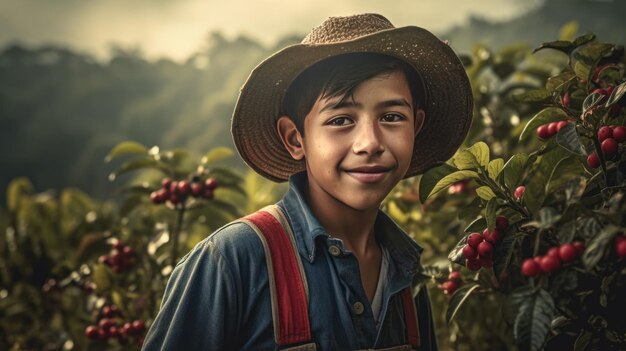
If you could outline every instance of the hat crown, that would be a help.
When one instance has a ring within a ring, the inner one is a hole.
[[[377,14],[368,13],[359,15],[336,17],[330,17],[317,27],[313,28],[311,32],[303,39],[301,43],[310,45],[315,44],[327,44],[350,40],[354,39],[384,30],[395,28],[388,19],[381,15]]]

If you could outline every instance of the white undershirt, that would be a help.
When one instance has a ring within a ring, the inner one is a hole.
[[[382,254],[380,270],[378,281],[374,297],[372,301],[371,306],[374,317],[376,321],[377,326],[381,324],[379,320],[382,307],[382,303],[383,293],[385,288],[387,284],[387,277],[389,261],[388,252],[385,248],[381,246],[381,250]]]

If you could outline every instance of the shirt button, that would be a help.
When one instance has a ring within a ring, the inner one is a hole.
[[[335,245],[331,245],[329,248],[329,251],[331,255],[335,256],[339,256],[341,252],[339,248]]]
[[[353,304],[353,310],[355,314],[360,315],[364,312],[364,306],[361,302],[357,302]]]

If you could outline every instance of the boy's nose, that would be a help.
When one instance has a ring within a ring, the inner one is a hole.
[[[382,153],[385,149],[384,145],[382,141],[382,137],[380,129],[376,125],[366,124],[361,124],[357,130],[353,144],[353,152],[357,154],[363,153],[370,154]]]

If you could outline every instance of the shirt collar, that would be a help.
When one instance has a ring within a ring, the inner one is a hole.
[[[304,170],[289,177],[289,190],[278,204],[285,211],[294,232],[300,253],[311,262],[315,261],[316,251],[315,240],[321,236],[328,238],[328,234],[311,210],[306,200],[307,174]],[[423,249],[411,238],[383,211],[379,210],[375,224],[377,241],[388,250],[393,260],[397,262],[406,274],[411,275],[417,272],[420,268],[420,255]]]

